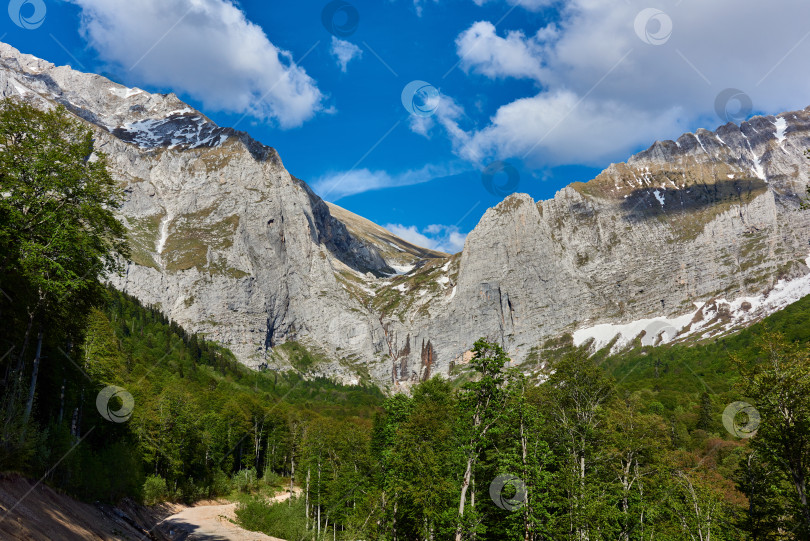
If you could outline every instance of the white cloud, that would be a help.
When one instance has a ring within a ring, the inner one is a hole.
[[[521,31],[510,31],[505,38],[497,36],[495,26],[486,20],[475,23],[468,29],[460,34],[456,40],[457,51],[461,59],[461,67],[466,71],[472,70],[491,78],[510,77],[539,79],[541,74],[541,45],[535,37],[527,39]]]
[[[467,234],[459,232],[458,227],[437,224],[433,224],[426,227],[420,232],[416,226],[407,226],[400,224],[386,224],[384,227],[401,238],[418,246],[447,253],[453,254],[462,251]]]
[[[302,67],[294,65],[291,53],[280,49],[270,42],[262,28],[247,20],[243,12],[228,0],[129,0],[125,2],[111,2],[107,0],[70,0],[82,8],[81,29],[85,37],[103,60],[134,75],[142,84],[173,88],[190,95],[212,109],[249,114],[264,120],[272,119],[284,129],[299,126],[323,108],[323,95]]]
[[[600,164],[616,158],[619,152],[623,157],[631,148],[648,145],[663,134],[687,129],[677,108],[659,113],[652,113],[637,109],[630,104],[615,100],[583,101],[574,93],[565,91],[545,92],[533,97],[520,99],[500,107],[488,126],[460,139],[456,136],[458,151],[463,157],[475,163],[481,163],[492,157],[542,158],[546,163],[589,163]]]
[[[554,3],[556,0],[507,0],[508,5],[519,6],[530,11],[537,11]],[[491,1],[492,0],[473,0],[476,4],[480,6]]]
[[[434,179],[452,175],[465,170],[456,165],[440,166],[429,164],[417,170],[410,170],[394,175],[379,170],[359,169],[343,172],[331,172],[313,181],[310,186],[323,198],[333,202],[350,195],[379,189],[423,183]]]
[[[635,34],[634,19],[649,4],[598,0],[566,0],[561,3],[561,20],[542,28],[533,34],[525,34],[486,22],[476,22],[457,37],[457,53],[464,71],[491,79],[518,78],[536,80],[541,90],[501,106],[483,127],[455,120],[442,122],[459,155],[475,161],[526,157],[535,164],[585,163],[597,165],[626,158],[629,153],[658,139],[674,138],[695,126],[713,128],[725,122],[714,114],[715,97],[728,87],[739,88],[751,97],[755,110],[770,113],[802,108],[810,104],[810,74],[805,67],[810,48],[805,22],[810,18],[810,4],[804,0],[781,0],[777,7],[765,3],[724,0],[660,4],[673,23],[672,37],[661,46],[649,45]],[[527,2],[525,7],[542,7],[543,1]]]
[[[333,35],[332,39],[330,52],[337,60],[342,72],[346,73],[348,63],[355,58],[361,58],[363,51],[357,46],[350,42],[339,39]]]
[[[460,123],[466,116],[464,109],[448,96],[440,94],[438,106],[432,115],[426,117],[411,115],[409,119],[409,127],[413,132],[431,139],[437,125],[442,127],[446,133],[450,136],[457,153],[466,159],[470,159],[463,151],[463,147],[469,143],[470,135],[461,128]]]

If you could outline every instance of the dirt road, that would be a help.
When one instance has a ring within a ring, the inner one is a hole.
[[[231,522],[235,517],[236,503],[204,502],[195,506],[184,509],[180,512],[165,519],[160,526],[162,531],[169,533],[171,539],[178,541],[285,541],[278,538],[269,536],[262,533],[248,531]],[[275,496],[272,500],[277,502],[289,499],[289,493],[285,492]]]
[[[180,541],[284,541],[261,533],[247,531],[230,521],[235,518],[234,512],[236,503],[216,505],[200,505],[187,508],[180,512],[167,518],[161,525],[162,531],[168,531],[171,538]]]

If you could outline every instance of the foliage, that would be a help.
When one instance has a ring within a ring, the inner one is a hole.
[[[245,468],[247,469],[242,469],[235,473],[233,477],[233,485],[234,489],[240,492],[249,493],[255,489],[257,485],[256,468]]]
[[[144,482],[143,491],[143,500],[146,505],[154,505],[163,501],[165,501],[168,495],[168,489],[165,479],[158,475],[149,475]]]
[[[787,526],[799,538],[810,537],[810,504],[808,500],[808,483],[810,479],[810,351],[786,340],[781,333],[766,332],[754,344],[759,355],[753,363],[735,358],[743,376],[738,385],[744,395],[752,397],[759,417],[756,436],[752,438],[750,460],[744,470],[749,476],[757,470],[758,476],[771,480],[766,483],[750,478],[754,483],[742,486],[750,497],[768,502],[774,517],[784,517],[785,525],[776,520],[766,528],[762,523],[758,525],[774,536]]]
[[[9,98],[0,102],[0,268],[0,311],[3,316],[3,333],[0,337],[4,392],[0,406],[5,421],[0,438],[0,462],[22,466],[30,459],[30,450],[37,436],[28,430],[37,389],[42,347],[80,338],[84,317],[93,305],[101,301],[104,290],[98,280],[104,274],[118,271],[128,250],[125,240],[125,227],[113,216],[123,194],[107,172],[105,155],[94,148],[92,131],[69,115],[62,106],[43,112],[26,103]]]
[[[290,502],[269,503],[260,497],[253,497],[238,505],[235,512],[239,524],[252,531],[259,531],[271,536],[280,538],[290,541],[303,541],[311,538],[306,524],[305,513],[305,501],[301,498],[291,498]]]

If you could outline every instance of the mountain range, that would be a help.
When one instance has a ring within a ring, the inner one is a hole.
[[[127,197],[118,214],[128,230],[132,253],[124,274],[108,279],[117,288],[157,307],[184,327],[227,346],[247,366],[283,370],[293,368],[282,344],[295,341],[313,352],[317,361],[308,372],[348,383],[367,382],[390,388],[405,387],[438,374],[448,375],[469,360],[472,344],[481,336],[498,342],[527,373],[542,373],[538,352],[546,341],[569,335],[575,344],[618,349],[638,338],[645,344],[713,337],[754,322],[810,293],[810,215],[803,203],[810,176],[810,109],[752,118],[745,122],[684,134],[675,141],[660,141],[621,164],[613,164],[588,183],[572,183],[547,201],[535,201],[526,194],[513,194],[486,211],[459,253],[450,255],[415,246],[370,221],[322,200],[306,183],[287,172],[278,153],[242,132],[219,126],[173,94],[155,94],[53,64],[0,43],[0,92],[48,108],[60,104],[96,131],[96,149],[107,154],[112,175],[121,183]]]

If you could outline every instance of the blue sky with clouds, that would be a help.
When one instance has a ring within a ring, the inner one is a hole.
[[[222,125],[233,126],[278,149],[289,172],[311,184],[320,195],[421,244],[456,252],[485,210],[514,190],[547,199],[567,183],[589,179],[610,163],[622,160],[653,142],[758,113],[772,114],[810,105],[810,71],[805,68],[810,48],[810,3],[805,0],[658,0],[356,0],[283,2],[262,0],[11,0],[2,39],[26,53],[152,91],[174,92]],[[402,98],[405,88],[421,90]],[[490,171],[489,183],[482,181],[482,171]]]

